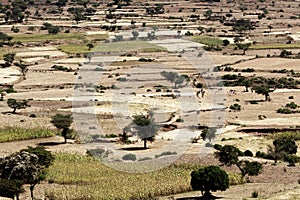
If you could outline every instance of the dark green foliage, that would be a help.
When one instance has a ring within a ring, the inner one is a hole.
[[[286,104],[285,108],[286,107],[289,108],[294,109],[298,108],[298,105],[293,102]]]
[[[72,68],[68,68],[60,65],[53,65],[51,68],[55,70],[68,72],[72,72],[73,71]]]
[[[219,151],[215,152],[216,159],[217,157],[219,161],[227,166],[235,165],[238,167],[241,172],[242,177],[246,176],[247,175],[251,176],[255,176],[259,174],[261,172],[262,168],[262,164],[261,164],[257,162],[252,162],[245,160],[239,161],[239,156],[244,156],[244,153],[242,152],[237,148],[231,145],[220,146],[216,146],[215,144],[215,148],[219,148],[217,150]]]
[[[9,198],[14,199],[14,197],[19,195],[19,194],[24,192],[24,190],[22,186],[22,182],[17,180],[0,179],[0,196]]]
[[[7,67],[11,66],[15,58],[15,54],[13,53],[7,53],[9,54],[5,54],[3,57],[5,58],[3,58],[5,62],[5,66]]]
[[[244,156],[247,156],[252,157],[253,155],[253,154],[250,150],[246,150],[245,152],[244,150]]]
[[[295,166],[296,163],[300,162],[300,158],[298,156],[291,154],[286,154],[284,157],[284,161],[289,163],[289,166]]]
[[[285,58],[289,58],[292,54],[292,52],[291,51],[283,50],[282,50],[280,54],[280,57]]]
[[[271,93],[269,86],[267,85],[256,85],[258,86],[254,86],[252,89],[258,94],[261,94],[265,96],[265,101],[267,101],[269,96],[270,91]]]
[[[216,128],[205,128],[200,135],[203,140],[209,139],[208,140],[210,141],[215,138],[215,134],[217,130]]]
[[[51,123],[58,129],[62,129],[62,134],[65,140],[65,144],[67,141],[67,134],[69,131],[69,129],[73,121],[73,119],[71,115],[71,114],[64,115],[62,114],[56,114],[56,115],[52,117]]]
[[[239,161],[237,165],[239,169],[240,169],[242,174],[241,173],[242,177],[243,177],[247,175],[252,176],[256,176],[260,174],[262,169],[262,164],[257,162],[256,161],[252,162],[245,160],[243,161]]]
[[[30,146],[26,149],[24,149],[19,152],[21,152],[25,151],[26,152],[37,155],[39,159],[38,160],[38,164],[44,167],[48,168],[52,164],[54,160],[54,156],[52,155],[50,151],[46,150],[44,146],[32,147]]]
[[[252,68],[245,68],[247,69],[242,69],[241,72],[254,72],[256,70]]]
[[[155,155],[155,158],[158,158],[164,156],[172,155],[176,155],[177,153],[178,152],[174,152],[166,151],[168,152],[163,152],[160,154]]]
[[[234,74],[226,74],[222,76],[222,79],[225,80],[237,80],[238,79],[238,75]]]
[[[215,151],[215,155],[219,160],[219,161],[227,166],[235,165],[238,161],[238,156],[242,156],[244,154],[239,149],[231,145],[223,145],[221,149],[216,152]]]
[[[226,39],[224,40],[223,41],[223,46],[227,46],[231,43]]]
[[[94,48],[94,44],[90,43],[88,43],[87,46],[90,51],[92,48]]]
[[[228,187],[229,189],[229,178],[227,173],[219,167],[217,166],[206,166],[208,167],[201,168],[192,172],[191,175],[191,185],[193,190],[200,190],[204,196],[210,196],[210,191],[214,192],[218,190],[223,191],[225,191]]]
[[[165,77],[169,82],[170,80],[170,82],[175,84],[175,88],[176,88],[178,84],[182,84],[186,79],[184,75],[179,75],[175,72],[168,72],[164,71],[160,73],[163,77]]]
[[[153,117],[153,113],[150,112],[148,115],[137,115],[133,117],[134,129],[136,130],[138,137],[142,139],[144,142],[144,149],[148,148],[147,147],[146,145],[147,141],[151,141],[150,142],[154,141],[155,135],[157,134],[158,128],[157,124],[154,121]]]
[[[26,100],[18,100],[10,98],[7,101],[7,105],[11,108],[13,109],[12,113],[15,113],[17,109],[24,109],[28,107],[29,107],[31,106],[27,103],[30,101]]]
[[[34,187],[46,178],[46,170],[52,163],[54,159],[50,152],[43,147],[39,147],[35,148],[29,146],[28,149],[25,149],[18,152],[10,155],[0,160],[0,178],[2,179],[18,181],[20,185],[17,185],[16,189],[21,189],[21,185],[25,184],[29,184],[30,188],[31,195],[31,199],[34,199],[33,194]]]
[[[127,154],[123,156],[122,159],[124,160],[128,160],[135,161],[136,159],[136,155],[134,154]]]
[[[273,141],[273,146],[274,144],[275,148],[281,149],[280,150],[287,154],[296,154],[297,152],[297,146],[294,140],[290,139],[277,139]]]
[[[239,49],[243,50],[243,55],[245,55],[245,52],[248,50],[251,45],[251,43],[236,43],[236,45],[238,48]]]
[[[231,104],[230,109],[236,111],[240,111],[241,109],[241,105],[240,105],[236,103],[232,105]]]
[[[251,20],[239,19],[241,20],[237,20],[234,25],[233,28],[234,31],[238,33],[241,33],[247,31],[253,30],[254,28],[250,21]]]

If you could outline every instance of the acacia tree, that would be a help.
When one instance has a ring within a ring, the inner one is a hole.
[[[206,166],[208,167],[201,168],[192,172],[191,175],[191,185],[193,190],[200,190],[203,196],[203,199],[214,199],[210,191],[214,192],[218,190],[225,191],[228,187],[229,189],[229,178],[227,173],[219,167],[217,166]]]
[[[185,76],[181,75],[179,75],[175,72],[168,72],[164,71],[160,73],[163,77],[164,77],[169,81],[172,83],[174,83],[174,87],[177,88],[177,85],[182,84],[185,80],[186,79]]]
[[[50,152],[43,147],[38,147],[34,148],[29,146],[28,149],[24,149],[1,160],[0,163],[0,178],[6,180],[11,180],[16,181],[20,183],[20,185],[26,184],[30,184],[31,199],[33,200],[34,198],[33,194],[34,188],[38,183],[46,178],[46,169],[54,162],[54,158]],[[18,194],[17,197],[18,199]]]
[[[244,56],[247,50],[248,50],[251,45],[251,43],[236,43],[236,45],[238,48],[239,49],[243,50],[243,54]]]
[[[247,175],[251,176],[255,176],[260,174],[262,169],[262,164],[261,164],[257,162],[251,162],[244,160],[239,160],[238,156],[243,156],[243,152],[241,151],[237,148],[231,145],[223,145],[225,146],[218,145],[213,146],[219,151],[215,152],[215,157],[223,164],[227,166],[231,166],[234,165],[238,167],[241,172],[242,178],[243,178]]]
[[[252,91],[253,89],[257,94],[261,94],[265,96],[265,101],[267,101],[269,97],[269,93],[272,92],[268,86],[266,85],[259,85],[252,87]]]
[[[153,115],[151,112],[147,114],[149,115],[137,115],[133,117],[133,122],[135,125],[134,127],[137,132],[138,137],[142,139],[144,142],[144,149],[147,149],[147,141],[151,141],[150,142],[154,141],[156,135],[158,130],[158,125],[154,122]]]
[[[51,123],[58,129],[62,129],[62,133],[61,133],[64,138],[64,143],[67,143],[67,134],[69,131],[71,125],[73,121],[71,114],[64,115],[62,114],[56,114],[56,115],[52,117]]]
[[[18,100],[11,98],[10,97],[7,101],[7,105],[11,108],[13,109],[12,113],[15,114],[17,109],[24,109],[31,106],[27,103],[30,101],[26,100]]]
[[[298,156],[293,155],[297,153],[297,148],[298,148],[294,140],[290,139],[277,139],[273,141],[273,146],[269,145],[268,148],[268,154],[274,161],[274,165],[276,165],[278,160],[283,160],[287,162],[289,162],[290,166],[295,166],[295,163],[299,161],[299,160]]]
[[[26,79],[26,74],[28,70],[28,65],[24,64],[21,60],[19,63],[15,63],[16,66],[19,67],[22,73],[23,77],[23,79]]]

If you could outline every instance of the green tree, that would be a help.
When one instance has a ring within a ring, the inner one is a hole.
[[[61,114],[57,114],[53,116],[51,122],[57,129],[62,129],[62,133],[61,133],[64,138],[64,143],[67,143],[67,133],[69,132],[71,124],[72,124],[73,120],[71,114],[67,114],[65,115]]]
[[[54,159],[50,152],[49,152],[42,147],[34,148],[30,147],[30,148],[22,150],[5,158],[0,161],[0,175],[1,179],[12,180],[20,181],[23,184],[29,184],[30,187],[31,197],[32,200],[34,199],[33,192],[36,185],[46,178],[47,171],[46,170],[52,163]]]
[[[244,56],[247,50],[248,50],[251,45],[251,43],[236,43],[236,45],[239,49],[243,50],[243,54]]]
[[[21,181],[6,179],[0,179],[0,196],[9,198],[14,199],[16,197],[17,200],[19,200],[19,194],[24,192],[24,190],[22,186],[23,185]]]
[[[149,115],[139,115],[133,116],[133,122],[135,126],[134,127],[137,132],[138,137],[142,139],[144,142],[144,149],[148,148],[147,147],[147,141],[151,141],[150,142],[154,141],[156,135],[158,130],[158,125],[154,122],[153,115],[151,112],[147,114]]]
[[[262,164],[257,162],[256,161],[252,162],[245,160],[241,161],[240,160],[237,164],[237,166],[241,172],[242,177],[245,177],[247,175],[252,176],[256,176],[260,174],[262,169]]]
[[[175,72],[168,72],[164,71],[160,73],[162,76],[166,78],[169,82],[174,83],[174,87],[177,88],[177,85],[182,84],[185,80],[186,79],[185,76],[181,75],[179,75]]]
[[[239,161],[239,156],[243,156],[243,152],[241,151],[237,148],[231,145],[226,145],[222,146],[218,145],[215,145],[215,149],[219,151],[215,152],[215,156],[219,161],[227,166],[231,166],[234,165],[238,167],[241,172],[242,178],[243,178],[247,175],[251,176],[255,176],[259,174],[261,172],[262,168],[262,164],[261,164],[257,162],[251,162],[244,160]]]
[[[217,130],[216,128],[205,128],[200,135],[203,140],[204,140],[208,139],[211,143],[211,140],[215,138],[215,134]]]
[[[16,66],[19,67],[22,73],[23,77],[23,79],[26,79],[26,74],[28,70],[28,65],[24,64],[21,60],[19,63],[15,63]]]
[[[131,32],[133,33],[132,34],[135,41],[138,37],[139,35],[139,32],[135,30]]]
[[[227,173],[219,167],[217,166],[206,166],[208,167],[201,168],[192,172],[191,175],[191,185],[193,190],[200,190],[203,196],[203,199],[213,199],[213,197],[210,191],[214,192],[218,190],[223,191],[224,191],[229,188],[229,178]]]
[[[216,158],[218,158],[220,162],[227,166],[231,166],[236,164],[237,162],[238,164],[238,157],[243,155],[243,152],[241,151],[237,148],[231,145],[224,145],[216,152],[215,153]]]
[[[11,66],[15,58],[15,54],[13,53],[10,53],[6,54],[2,57],[4,57],[5,65],[7,67]]]
[[[270,88],[266,85],[257,85],[251,88],[258,94],[261,94],[265,96],[265,100],[266,102],[269,98],[269,93],[271,92]]]
[[[29,107],[31,106],[27,103],[30,101],[26,100],[18,100],[11,98],[10,97],[7,101],[7,105],[14,110],[12,112],[13,114],[17,112],[15,111],[18,109],[24,109],[28,107]]]
[[[92,43],[88,43],[87,46],[89,50],[90,51],[93,47],[94,49],[94,45]]]

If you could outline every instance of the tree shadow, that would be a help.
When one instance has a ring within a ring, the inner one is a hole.
[[[37,144],[39,145],[37,146],[54,146],[58,145],[65,144],[64,142],[42,142]]]
[[[220,199],[223,197],[218,197],[211,195],[208,196],[206,195],[199,197],[188,197],[176,198],[176,200],[211,200]]]
[[[130,151],[136,151],[149,149],[147,147],[146,149],[143,147],[127,147],[125,148],[121,148],[121,150]]]

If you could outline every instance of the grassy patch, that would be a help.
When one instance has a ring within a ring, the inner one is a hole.
[[[55,183],[63,184],[62,188],[51,189],[46,192],[49,199],[58,199],[62,200],[67,199],[91,199],[104,200],[117,199],[121,200],[134,199],[152,199],[157,196],[169,195],[189,191],[191,190],[190,183],[190,172],[200,167],[196,165],[172,165],[153,172],[135,174],[118,171],[103,164],[91,157],[76,154],[60,153],[55,155],[57,157],[52,167],[50,167],[48,180]],[[233,179],[237,179],[235,175]]]
[[[145,52],[150,52],[165,51],[167,50],[163,48],[145,41],[122,41],[120,42],[104,43],[98,46],[93,50],[96,52],[120,52],[137,51],[137,50]]]
[[[253,45],[248,48],[250,49],[287,49],[300,48],[300,44],[298,43],[294,43],[296,44],[274,44],[258,45]]]
[[[287,131],[288,132],[283,132],[271,134],[266,137],[269,139],[275,140],[278,139],[287,139],[300,140],[300,131],[295,132]]]
[[[62,40],[87,40],[87,39],[84,34],[80,33],[61,33],[57,34],[23,34],[15,35],[13,38],[13,42],[41,42],[45,41]]]
[[[70,54],[83,53],[87,53],[92,52],[88,49],[87,45],[82,45],[74,44],[70,43],[72,44],[68,44],[60,45],[59,48],[60,50],[66,53]]]
[[[210,46],[221,46],[223,45],[223,41],[218,38],[211,37],[205,36],[194,36],[190,38],[192,39],[192,41],[196,42]]]
[[[109,37],[108,34],[95,34],[93,35],[87,35],[86,37],[90,40],[98,41],[102,41],[108,38]]]
[[[0,59],[3,59],[3,56],[9,52],[10,51],[6,48],[1,47],[0,55]]]
[[[47,129],[38,128],[28,129],[16,127],[6,127],[1,129],[0,130],[0,142],[4,142],[15,141],[30,139],[39,138],[45,138],[55,136],[55,132],[51,130]]]

